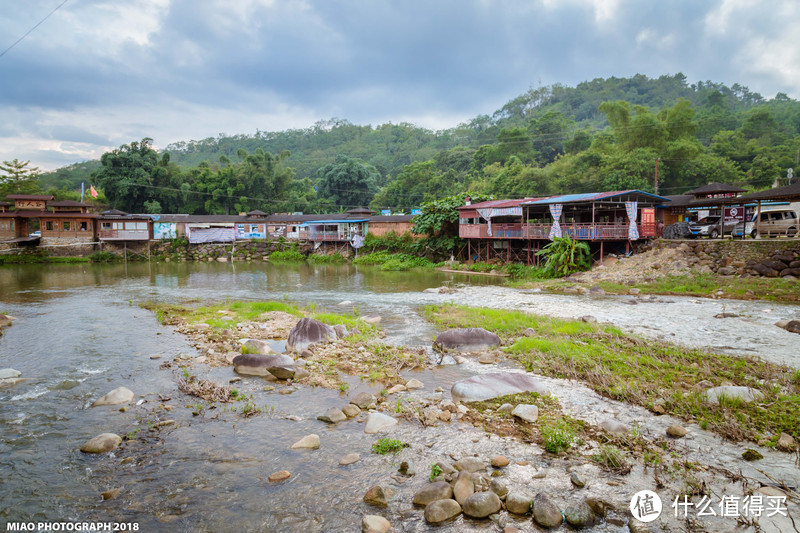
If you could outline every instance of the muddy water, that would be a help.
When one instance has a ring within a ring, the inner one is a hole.
[[[251,397],[263,413],[247,419],[226,407],[199,410],[196,400],[178,393],[175,373],[159,366],[179,354],[197,355],[182,337],[161,326],[137,304],[147,300],[168,301],[283,298],[334,310],[358,309],[362,314],[380,313],[390,342],[427,346],[435,332],[418,315],[422,305],[447,301],[476,305],[517,308],[561,316],[591,315],[644,334],[777,359],[796,366],[790,340],[771,330],[774,319],[800,315],[797,307],[766,304],[725,304],[725,311],[744,315],[733,319],[712,319],[722,309],[722,302],[674,298],[660,306],[642,299],[634,307],[618,297],[555,296],[515,291],[492,285],[496,279],[437,273],[390,273],[349,266],[293,267],[215,263],[211,264],[12,267],[0,268],[0,311],[20,318],[0,339],[0,366],[19,369],[28,381],[0,391],[0,521],[99,520],[136,521],[146,531],[356,531],[364,514],[385,514],[399,531],[430,531],[419,510],[410,505],[412,493],[425,481],[430,463],[477,454],[486,459],[500,453],[519,463],[505,469],[506,483],[549,492],[563,504],[583,495],[570,485],[566,461],[548,456],[537,447],[489,436],[474,427],[458,423],[429,428],[402,422],[391,436],[412,444],[397,456],[378,456],[368,451],[378,437],[363,434],[363,424],[355,419],[330,427],[315,418],[332,406],[343,407],[358,391],[378,389],[351,377],[349,392],[297,388],[287,395],[265,390],[261,378],[245,378],[234,386]],[[669,419],[600,398],[579,385],[547,379],[552,391],[573,414],[594,422],[607,415],[641,427],[646,434],[661,435]],[[683,450],[687,457],[737,470],[741,449],[693,427]],[[425,398],[441,386],[445,399],[453,382],[488,369],[472,363],[414,374],[427,385],[414,395]],[[100,458],[76,451],[85,440],[105,431],[135,436],[136,441]],[[617,502],[630,498],[631,488],[653,488],[652,475],[635,469],[619,486],[595,482],[593,492]],[[111,407],[87,408],[94,399],[121,385],[134,391],[140,404],[123,413]],[[767,458],[756,466],[796,486],[800,483],[796,468],[788,457],[761,449]],[[393,485],[398,492],[388,511],[369,507],[361,501],[365,490],[376,483]],[[437,531],[495,531],[494,522],[459,519]],[[323,443],[318,451],[292,451],[288,446],[311,432],[319,435]],[[402,460],[411,460],[419,473],[409,481],[391,478]],[[205,370],[200,366],[196,372],[224,382],[234,376],[230,368]],[[269,484],[266,478],[277,470],[289,470],[293,476],[283,484]],[[456,294],[427,294],[422,289],[442,285],[459,286]],[[352,452],[361,453],[361,462],[345,467],[338,466],[339,457]],[[103,502],[99,494],[114,487],[122,490],[119,498]],[[501,516],[523,530],[534,531],[529,521]],[[674,324],[678,317],[695,326],[689,334]],[[603,523],[594,531],[619,531],[618,527]],[[176,423],[159,430],[150,427],[167,419]],[[604,476],[581,465],[590,479]],[[711,530],[726,531],[724,522]],[[402,397],[394,410],[404,410]],[[752,467],[745,475],[760,476]]]

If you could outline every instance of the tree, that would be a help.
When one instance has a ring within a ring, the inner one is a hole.
[[[377,183],[379,176],[377,169],[361,160],[343,155],[338,155],[334,163],[326,165],[317,171],[318,182],[317,191],[319,197],[329,199],[337,206],[350,208],[368,205],[377,191]]]
[[[156,199],[157,194],[153,177],[154,171],[159,162],[158,154],[151,146],[152,138],[145,138],[138,142],[132,142],[110,152],[105,152],[101,158],[101,168],[92,175],[102,189],[106,197],[114,208],[129,212],[143,212],[145,209],[144,202]]]
[[[32,194],[40,191],[39,181],[40,173],[38,167],[30,167],[30,161],[20,161],[16,158],[11,161],[4,161],[0,166],[0,199],[4,199],[7,194]]]

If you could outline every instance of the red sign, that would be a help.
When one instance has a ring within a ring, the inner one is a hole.
[[[724,207],[724,218],[725,222],[740,222],[744,220],[745,211],[744,207],[739,206],[735,207]]]

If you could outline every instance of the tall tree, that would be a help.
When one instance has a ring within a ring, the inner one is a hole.
[[[40,191],[39,181],[40,173],[38,167],[30,167],[30,161],[20,161],[16,158],[11,161],[4,161],[0,166],[0,199],[4,199],[7,194],[31,194]]]
[[[132,142],[110,152],[105,152],[101,158],[101,168],[93,174],[99,186],[103,188],[104,194],[114,208],[129,212],[145,212],[145,201],[151,201],[157,198],[158,194],[153,178],[155,169],[159,162],[158,154],[151,146],[152,138],[144,138],[139,142]]]
[[[324,166],[317,171],[318,182],[317,189],[319,197],[329,199],[336,206],[349,208],[368,205],[377,191],[377,183],[379,175],[377,169],[361,160],[343,155],[339,155],[334,163]]]

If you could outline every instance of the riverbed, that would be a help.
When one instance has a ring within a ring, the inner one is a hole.
[[[515,461],[505,474],[511,482],[528,482],[538,473],[537,489],[567,494],[571,491],[564,465],[532,446],[488,435],[470,425],[454,423],[426,429],[402,422],[392,436],[412,444],[397,457],[373,455],[368,451],[376,439],[354,420],[331,427],[315,419],[329,407],[345,405],[359,391],[377,392],[379,387],[348,377],[348,391],[292,387],[291,395],[265,390],[263,379],[245,378],[235,386],[252,397],[263,413],[248,419],[222,406],[193,415],[195,401],[177,392],[177,371],[160,367],[177,356],[197,357],[193,346],[138,305],[147,301],[180,303],[234,300],[286,300],[333,311],[380,315],[389,343],[427,347],[437,332],[419,316],[425,304],[448,302],[512,309],[572,318],[588,315],[650,338],[756,357],[800,368],[796,336],[772,325],[776,320],[800,316],[800,306],[675,297],[557,295],[504,288],[499,279],[438,272],[388,272],[349,265],[277,266],[259,263],[159,264],[22,265],[0,267],[0,310],[19,319],[0,338],[0,368],[17,368],[28,381],[0,391],[0,516],[4,521],[113,520],[139,523],[144,531],[169,530],[242,531],[356,531],[364,514],[384,514],[399,531],[433,531],[410,503],[413,489],[425,480],[428,464],[455,456],[504,454]],[[653,435],[660,434],[671,419],[601,398],[579,385],[546,379],[565,408],[594,422],[610,414]],[[743,446],[725,442],[693,426],[684,446],[686,455],[755,477],[760,472],[737,459]],[[399,495],[387,511],[374,509],[360,501],[369,486],[387,481],[401,460],[414,460],[419,475],[397,487]],[[415,395],[424,398],[440,387],[447,398],[453,382],[487,370],[486,366],[468,362],[410,375],[426,383]],[[77,449],[89,438],[106,431],[133,436],[135,442],[102,457],[84,455]],[[766,458],[756,466],[797,487],[800,476],[789,455],[762,449]],[[90,408],[91,401],[121,385],[135,391],[138,405],[125,412],[110,407]],[[653,489],[646,473],[634,470],[620,486],[598,484],[595,489],[610,499],[625,500],[632,485]],[[461,519],[436,531],[498,530],[493,522]],[[324,445],[314,453],[289,450],[289,445],[310,432],[319,434]],[[223,381],[235,377],[230,367],[210,370],[197,366],[197,374]],[[269,484],[265,478],[279,469],[293,472],[288,483]],[[361,453],[361,462],[340,468],[338,458],[351,452]],[[99,493],[119,487],[120,497],[103,502]],[[453,293],[425,293],[424,288],[453,287]],[[510,522],[523,530],[533,530],[529,519]],[[156,430],[156,422],[174,419],[174,424]],[[594,531],[619,531],[605,522]],[[729,318],[713,318],[721,312],[737,315]]]

